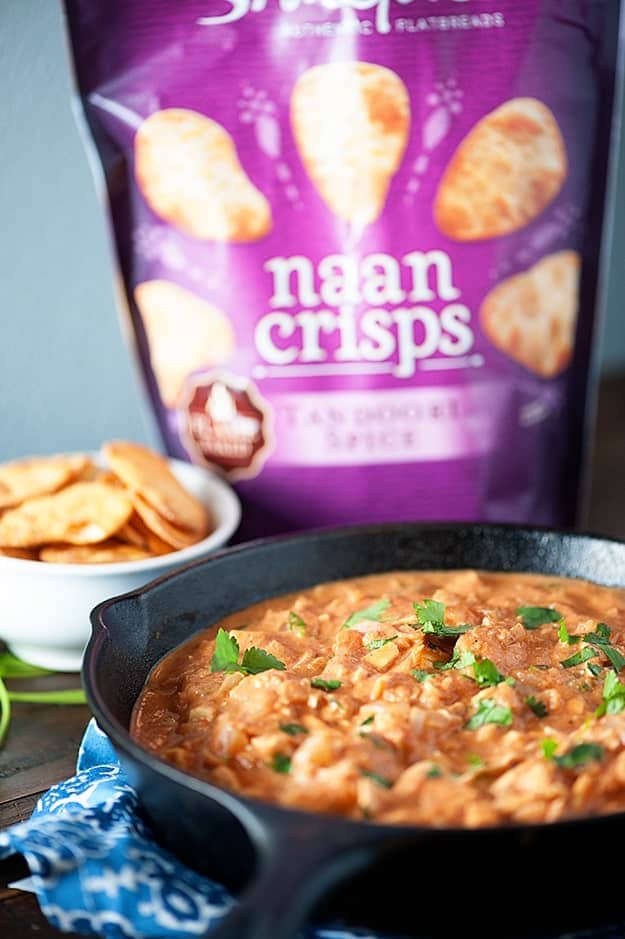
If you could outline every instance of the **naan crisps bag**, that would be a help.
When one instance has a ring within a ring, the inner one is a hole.
[[[564,526],[578,524],[588,417],[592,415],[593,359],[602,234],[609,231],[609,142],[615,148],[614,102],[620,2],[609,0],[65,0],[79,93],[104,174],[127,311],[149,397],[168,454],[214,468],[234,482],[246,508],[240,537],[326,525],[393,520],[490,520]]]

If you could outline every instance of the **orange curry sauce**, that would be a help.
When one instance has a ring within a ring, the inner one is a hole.
[[[325,583],[299,593],[274,598],[235,613],[169,654],[154,668],[135,707],[131,731],[137,742],[179,768],[241,794],[293,807],[394,824],[471,827],[545,821],[625,810],[625,683],[625,590],[572,579],[463,570],[394,572]]]

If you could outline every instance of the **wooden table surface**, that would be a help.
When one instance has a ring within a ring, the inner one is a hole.
[[[89,718],[89,712],[86,706],[52,706],[13,704],[13,718],[6,745],[0,752],[0,829],[27,818],[39,796],[52,785],[73,774],[78,745]],[[599,393],[587,524],[583,527],[593,532],[625,538],[625,375],[603,380]],[[5,939],[27,939],[36,935],[38,939],[66,939],[70,934],[59,932],[51,927],[42,915],[33,894],[0,886],[0,938]],[[20,687],[74,687],[78,684],[77,675],[57,675],[20,683]]]

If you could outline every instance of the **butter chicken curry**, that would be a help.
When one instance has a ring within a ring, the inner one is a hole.
[[[462,571],[396,571],[325,583],[301,592],[268,600],[233,614],[170,653],[153,670],[134,710],[131,733],[143,746],[180,769],[246,796],[287,806],[392,824],[471,827],[537,822],[625,811],[625,590],[552,576]]]

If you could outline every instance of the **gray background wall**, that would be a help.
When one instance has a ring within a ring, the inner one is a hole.
[[[71,108],[71,89],[59,0],[0,0],[0,212],[0,460],[26,454],[71,449],[96,448],[106,438],[121,437],[157,444],[158,438],[143,397],[142,384],[123,338],[114,303],[105,218],[98,205],[93,181]],[[618,213],[613,250],[615,260],[608,288],[608,312],[601,341],[601,361],[603,373],[625,368],[625,210]],[[625,204],[625,161],[620,161],[619,205]]]

